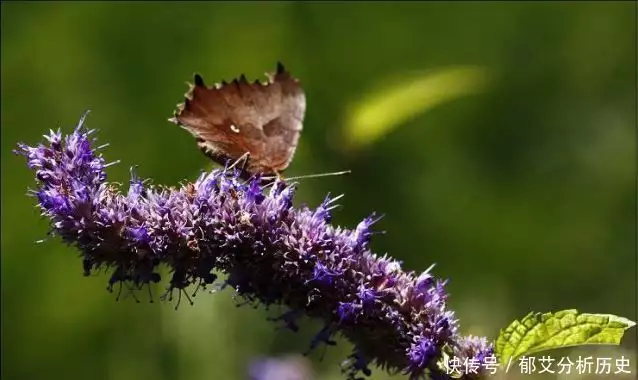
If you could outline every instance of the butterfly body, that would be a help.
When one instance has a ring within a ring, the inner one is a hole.
[[[203,152],[216,162],[223,164],[248,156],[244,169],[247,173],[268,175],[281,173],[287,168],[293,158],[303,125],[303,120],[306,106],[305,95],[297,80],[292,77],[281,64],[278,64],[277,72],[268,75],[269,81],[263,84],[258,81],[249,83],[243,75],[229,83],[207,87],[200,75],[196,75],[184,103],[179,105],[172,121],[187,130],[196,138],[198,145]]]

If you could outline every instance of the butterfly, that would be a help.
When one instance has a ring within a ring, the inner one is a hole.
[[[306,106],[305,94],[297,79],[293,78],[280,62],[275,72],[266,74],[268,81],[263,83],[257,80],[250,84],[244,75],[230,83],[223,82],[208,88],[199,74],[194,74],[194,84],[189,84],[190,88],[186,94],[184,103],[178,105],[173,117],[169,120],[187,130],[196,138],[198,147],[214,161],[223,165],[231,161],[246,160],[243,167],[245,174],[279,175],[288,167],[294,155],[302,129]]]

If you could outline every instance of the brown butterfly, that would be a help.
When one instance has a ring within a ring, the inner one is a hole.
[[[230,83],[223,82],[211,88],[205,86],[203,79],[199,74],[195,74],[194,81],[186,95],[185,103],[179,105],[170,121],[179,125],[190,132],[196,139],[201,150],[213,160],[223,165],[246,157],[244,171],[248,174],[276,175],[282,173],[289,165],[294,155],[302,128],[306,105],[304,93],[297,80],[290,75],[280,62],[275,73],[267,73],[268,81],[263,84],[257,80],[253,83],[248,83],[244,75]]]

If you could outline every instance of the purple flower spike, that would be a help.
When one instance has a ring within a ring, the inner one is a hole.
[[[421,275],[403,270],[399,261],[372,253],[368,247],[375,218],[366,218],[353,230],[329,225],[333,198],[328,198],[316,209],[293,207],[294,187],[279,179],[268,189],[262,188],[260,178],[245,181],[235,172],[224,169],[202,174],[195,182],[175,188],[149,186],[132,171],[129,188],[123,191],[116,185],[106,182],[106,164],[83,125],[84,117],[72,134],[64,135],[58,131],[45,136],[46,142],[35,147],[20,144],[16,152],[27,158],[27,165],[34,170],[38,187],[34,193],[43,215],[51,220],[51,230],[82,252],[84,273],[90,274],[104,268],[111,269],[110,288],[127,283],[132,290],[160,281],[159,265],[171,268],[167,294],[170,300],[174,291],[190,300],[185,290],[189,285],[198,288],[213,284],[217,278],[213,271],[224,273],[228,278],[216,287],[229,286],[250,305],[284,305],[290,310],[277,319],[296,332],[298,317],[305,316],[320,320],[324,326],[311,343],[312,347],[335,344],[333,337],[339,334],[350,340],[356,348],[346,375],[351,380],[370,373],[368,366],[374,364],[391,372],[406,372],[412,379],[447,378],[440,363],[446,355],[474,355],[482,358],[492,353],[492,347],[484,341],[459,336],[457,319],[446,308],[445,283],[434,279],[428,271]]]

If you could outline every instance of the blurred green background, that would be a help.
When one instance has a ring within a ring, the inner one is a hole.
[[[167,121],[196,70],[210,83],[245,73],[250,79],[261,78],[281,60],[304,85],[308,103],[304,132],[288,176],[352,169],[352,175],[302,181],[296,202],[317,205],[327,192],[346,194],[334,222],[351,227],[373,210],[386,215],[376,228],[388,232],[373,239],[373,250],[403,259],[407,269],[422,270],[436,262],[435,275],[449,279],[450,308],[457,312],[463,332],[495,337],[500,327],[528,312],[577,308],[582,311],[612,313],[636,320],[636,2],[470,3],[367,2],[262,3],[2,2],[1,73],[2,201],[2,378],[7,379],[242,379],[251,357],[304,351],[318,325],[308,322],[300,334],[276,331],[263,310],[236,308],[230,292],[198,295],[194,307],[184,304],[176,312],[169,303],[137,304],[130,297],[118,303],[105,290],[108,274],[85,278],[77,252],[54,239],[35,245],[47,233],[47,225],[24,192],[35,182],[23,159],[10,153],[18,141],[36,144],[50,127],[70,131],[86,108],[92,109],[87,125],[100,130],[99,141],[111,143],[106,158],[123,162],[107,170],[111,181],[127,183],[129,165],[140,164],[140,174],[164,185],[195,178],[199,170],[212,167],[189,134]],[[560,351],[556,355],[630,356],[632,372],[636,374],[636,328],[632,329],[618,348],[593,347]],[[319,351],[311,356],[317,379],[340,379],[338,365],[352,347],[342,340],[336,348],[329,348],[322,362]],[[390,378],[376,370],[374,379]],[[578,376],[541,378],[588,378]]]

